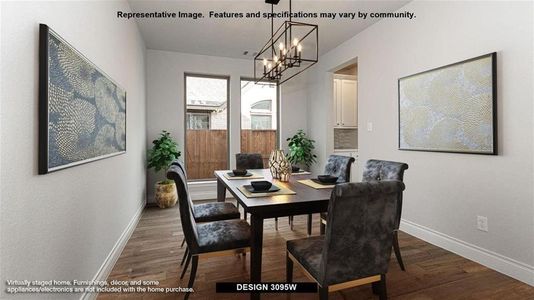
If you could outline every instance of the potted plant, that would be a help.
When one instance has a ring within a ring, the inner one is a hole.
[[[181,156],[181,152],[178,149],[178,145],[171,137],[169,132],[163,130],[159,138],[153,141],[153,148],[148,151],[148,168],[154,168],[155,172],[157,173],[168,168],[173,161]],[[175,183],[171,180],[165,179],[167,180],[159,181],[155,185],[155,201],[160,208],[166,208],[174,206],[176,203],[178,198]]]
[[[289,150],[289,152],[287,155],[287,159],[292,163],[294,172],[298,171],[300,167],[305,166],[309,169],[312,164],[316,162],[317,156],[312,153],[314,146],[315,141],[307,137],[301,128],[293,137],[287,138]]]

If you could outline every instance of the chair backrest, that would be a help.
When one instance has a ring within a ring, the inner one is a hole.
[[[177,159],[173,161],[172,160],[171,166],[174,165],[179,167],[181,171],[184,176],[185,182],[185,188],[188,193],[187,175],[185,167],[183,162]],[[189,202],[189,204],[193,211],[194,211],[193,206],[194,205],[191,198],[190,199],[189,193],[187,199]]]
[[[351,164],[355,161],[354,157],[343,156],[339,155],[330,155],[328,159],[327,163],[325,167],[325,174],[339,177],[337,183],[342,183],[349,182],[350,178]]]
[[[236,155],[236,168],[239,169],[262,169],[264,168],[262,155],[258,153],[239,153],[237,154]]]
[[[187,182],[185,176],[185,174],[178,164],[171,164],[167,172],[167,178],[173,180],[176,185],[178,196],[179,209],[182,228],[187,244],[190,250],[194,253],[197,248],[198,250],[198,236],[196,228],[196,224],[193,213],[193,206],[192,208],[187,188]]]
[[[177,165],[182,171],[185,176],[186,181],[187,179],[187,173],[183,162],[177,159],[173,161],[172,161],[171,165]]]
[[[404,184],[399,181],[373,181],[366,182],[338,184],[333,190],[329,205],[325,238],[325,244],[323,250],[319,273],[319,282],[329,285],[357,279],[379,274],[386,274],[391,252],[398,193],[404,189]]]
[[[404,171],[408,169],[408,164],[400,162],[398,162],[372,159],[367,161],[364,168],[362,181],[387,180],[396,180],[403,181]]]
[[[403,181],[404,171],[408,169],[408,164],[400,162],[398,162],[372,159],[367,161],[363,172],[362,181],[390,180],[396,180]],[[395,229],[399,229],[402,210],[403,198],[403,194],[401,191],[398,196],[397,216]]]

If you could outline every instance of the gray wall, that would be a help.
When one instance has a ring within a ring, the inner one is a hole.
[[[230,98],[229,102],[230,116],[230,164],[235,165],[235,153],[240,153],[240,109],[241,105],[240,78],[253,78],[253,60],[248,60],[190,54],[156,50],[147,50],[147,136],[147,148],[152,148],[152,142],[162,130],[168,130],[179,143],[182,151],[184,144],[184,73],[230,76]],[[281,116],[281,130],[280,134],[283,140],[281,146],[285,146],[285,138],[301,128],[306,129],[307,105],[304,84],[296,79],[282,85],[280,110]],[[153,202],[154,183],[163,178],[163,173],[155,174],[151,169],[148,173],[147,187],[148,191],[148,201]],[[215,185],[211,186],[203,186],[202,190],[211,189],[209,198],[215,196]],[[186,158],[183,150],[181,159]],[[196,194],[194,186],[191,192]]]
[[[417,16],[414,20],[384,20],[380,21],[320,58],[320,63],[308,73],[315,74],[308,82],[309,120],[327,119],[331,125],[332,89],[331,70],[357,56],[359,69],[359,177],[364,162],[371,158],[405,161],[411,166],[405,176],[406,186],[403,216],[407,228],[460,253],[468,253],[475,259],[534,285],[534,250],[533,143],[533,2],[437,2],[413,1],[398,11],[414,11]],[[495,51],[498,51],[498,112],[499,156],[491,156],[404,151],[397,150],[398,129],[397,108],[397,78]],[[324,165],[325,158],[332,150],[332,138],[321,122],[309,122],[309,131],[322,147],[319,152],[321,160],[317,168]],[[476,215],[488,216],[489,232],[478,231],[476,227]],[[370,132],[366,130],[367,122],[373,122],[374,131]]]
[[[146,146],[145,89],[145,46],[134,21],[118,20],[115,16],[117,10],[129,11],[129,5],[124,1],[74,2],[3,2],[1,4],[1,139],[0,181],[1,185],[0,227],[2,299],[8,297],[5,293],[5,279],[30,280],[71,279],[88,280],[93,279],[130,222],[145,202],[145,152]],[[125,154],[44,175],[37,175],[38,141],[38,41],[39,23],[47,24],[123,87],[127,92],[127,150]],[[77,299],[81,295],[65,294],[26,294],[21,298]]]

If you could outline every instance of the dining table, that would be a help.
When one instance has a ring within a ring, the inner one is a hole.
[[[298,174],[292,174],[288,182],[283,182],[273,178],[269,169],[248,170],[255,175],[255,179],[247,179],[243,178],[235,179],[227,177],[230,170],[218,170],[214,172],[217,179],[217,201],[222,202],[226,201],[226,191],[228,191],[250,216],[251,233],[250,266],[250,283],[261,283],[264,220],[271,218],[327,212],[329,201],[332,192],[332,188],[322,189],[316,189],[297,181],[314,178],[310,173]],[[239,189],[255,180],[264,180],[269,181],[281,188],[285,188],[294,192],[294,194],[288,195],[272,195],[257,197],[248,197]],[[251,299],[260,299],[260,293],[251,293]]]

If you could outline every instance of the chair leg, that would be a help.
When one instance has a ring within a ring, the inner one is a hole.
[[[379,299],[382,300],[387,300],[387,293],[386,280],[386,276],[385,274],[381,274],[381,279],[379,285],[380,286],[379,291]]]
[[[184,252],[184,256],[183,254],[182,260],[180,264],[180,266],[183,266],[184,263],[187,256],[188,256],[189,250],[187,246]]]
[[[188,287],[191,288],[193,287],[194,282],[198,265],[198,256],[194,256],[193,258],[192,267],[189,280]],[[184,300],[187,300],[190,294],[189,292],[185,294]]]
[[[294,216],[291,216],[289,217],[290,221],[290,230],[293,230],[294,220]]]
[[[378,295],[379,295],[380,291],[380,283],[379,281],[377,282],[372,282],[372,290],[373,294]]]
[[[311,237],[312,229],[312,214],[308,214],[307,231],[308,238],[310,235]]]
[[[191,260],[191,255],[189,254],[188,253],[184,268],[183,269],[181,274],[180,279],[183,279],[184,276]]]
[[[275,230],[278,231],[278,219],[276,216],[275,221]]]
[[[321,218],[320,227],[320,235],[324,235],[325,233],[326,228],[325,224],[321,221],[323,220]]]
[[[293,282],[293,262],[289,257],[289,256],[286,251],[286,282],[291,283]]]
[[[319,286],[319,294],[320,300],[328,300],[328,286],[324,286],[324,287]]]
[[[180,248],[184,248],[183,247],[185,243],[185,237],[184,237],[181,244]]]
[[[398,230],[395,230],[393,234],[393,246],[396,258],[400,267],[402,271],[405,271],[405,267],[403,262],[400,250],[398,238]]]
[[[386,300],[387,298],[386,279],[385,274],[381,274],[381,280],[377,282],[373,282],[372,284],[372,288],[373,294],[378,295],[380,300]]]
[[[248,212],[244,211],[244,219],[246,222],[247,218],[247,213]]]

